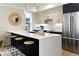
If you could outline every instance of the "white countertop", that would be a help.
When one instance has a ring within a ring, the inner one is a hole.
[[[41,35],[33,33],[30,33],[24,30],[9,30],[7,31],[13,33],[18,34],[24,36],[33,38],[37,39],[48,38],[46,37],[57,36],[62,36],[59,34],[55,34],[45,33],[45,35]]]
[[[61,55],[62,50],[61,52],[62,45],[61,47],[62,43],[61,45],[62,40],[61,42],[62,38],[61,40],[61,34],[55,34],[45,33],[45,35],[43,36],[38,34],[30,33],[24,30],[8,30],[8,32],[9,32],[17,34],[28,37],[34,38],[39,40],[39,56],[61,56],[62,54]]]

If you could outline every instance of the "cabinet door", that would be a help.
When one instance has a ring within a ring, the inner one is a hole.
[[[73,52],[74,48],[73,50],[73,40],[71,39],[67,39],[67,49],[68,51]]]
[[[64,39],[66,38],[62,39],[62,48],[71,52],[79,54],[79,40],[74,40],[76,39],[72,40],[74,39]]]
[[[67,39],[63,38],[62,41],[62,47],[63,49],[67,49]]]
[[[71,3],[63,5],[63,13],[69,13],[79,11],[79,3]]]
[[[73,44],[74,48],[74,52],[76,53],[79,53],[79,40],[74,40],[74,46]]]
[[[26,44],[23,44],[24,51],[23,52],[25,55],[30,56],[39,56],[39,40],[38,39],[28,38],[30,37],[25,37],[24,43],[26,41],[33,41],[34,43],[30,45]]]

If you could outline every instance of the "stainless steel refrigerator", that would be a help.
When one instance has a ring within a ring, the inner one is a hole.
[[[71,13],[67,13],[63,14],[63,34],[62,45],[63,49],[65,49],[71,52],[74,52],[79,54],[79,12],[73,12]]]

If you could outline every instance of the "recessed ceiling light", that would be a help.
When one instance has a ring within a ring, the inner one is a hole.
[[[36,12],[37,11],[35,5],[33,8],[33,12]]]

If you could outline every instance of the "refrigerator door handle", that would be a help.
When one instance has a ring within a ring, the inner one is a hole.
[[[71,27],[72,31],[72,34],[71,32],[72,36],[72,38],[74,34],[73,31],[73,22],[74,18],[72,14],[72,29]]]
[[[73,39],[75,38],[67,37],[62,37],[65,39]]]
[[[68,37],[63,37],[64,39],[68,39],[79,40],[78,38],[74,38]]]
[[[70,14],[70,22],[69,26],[70,38],[71,36],[71,29],[72,23],[71,25],[72,17]]]
[[[73,14],[71,14],[70,19],[70,37],[73,37],[73,33],[74,35],[73,30]]]

